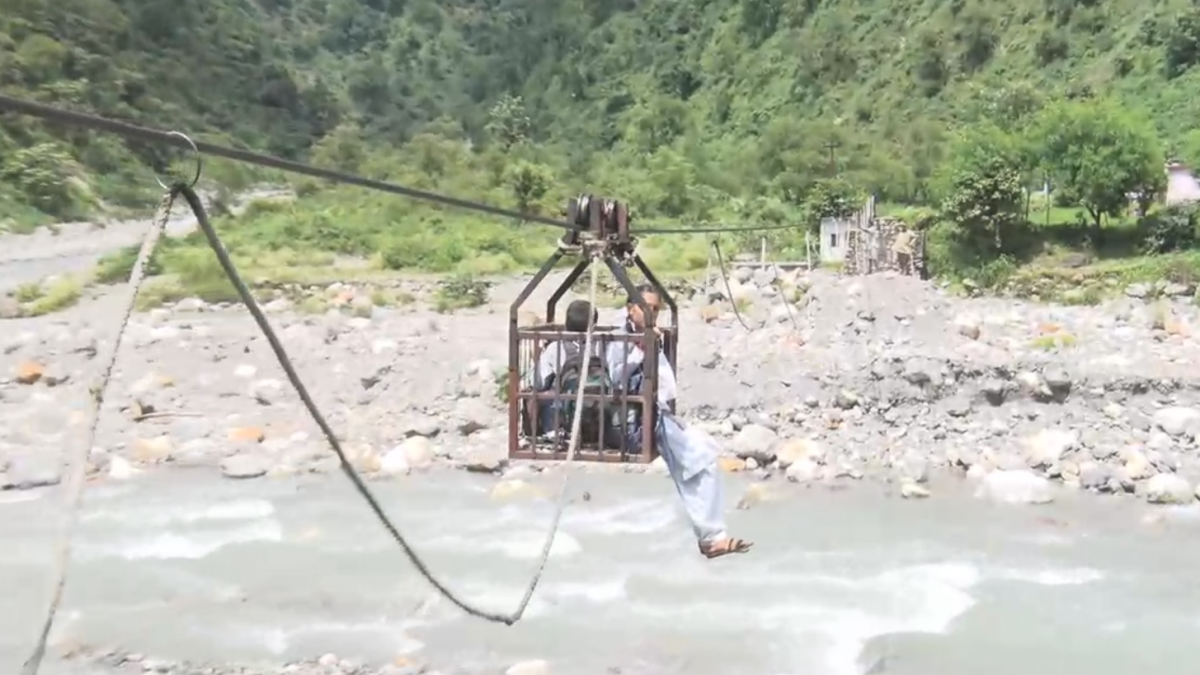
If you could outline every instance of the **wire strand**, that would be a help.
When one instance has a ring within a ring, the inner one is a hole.
[[[733,296],[728,274],[725,265],[723,257],[718,240],[714,239],[711,244],[711,248],[716,254],[719,270],[725,287],[726,293],[738,321],[746,331],[754,331],[744,320]]]
[[[53,570],[50,600],[36,644],[22,670],[22,675],[36,675],[44,658],[48,640],[62,599],[67,579],[73,541],[86,479],[88,457],[93,446],[102,407],[122,341],[134,309],[137,296],[145,277],[146,267],[154,252],[168,220],[178,191],[172,190],[164,196],[158,213],[144,239],[127,284],[124,307],[109,351],[101,361],[102,367],[99,379],[90,389],[91,402],[85,436],[73,449],[65,454],[67,482],[63,485],[66,491],[65,522],[58,544]]]

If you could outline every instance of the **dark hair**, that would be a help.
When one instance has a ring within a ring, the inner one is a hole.
[[[659,293],[658,289],[653,285],[649,283],[644,283],[635,287],[638,292],[644,296],[645,294],[650,293],[658,295]],[[636,298],[631,295],[627,297],[627,306],[632,306],[637,304]]]
[[[598,312],[592,307],[591,303],[585,300],[577,300],[570,303],[566,311],[564,329],[573,332],[586,332],[589,324],[589,319],[594,320],[598,317]]]

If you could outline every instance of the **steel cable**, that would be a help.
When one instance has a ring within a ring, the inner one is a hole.
[[[58,124],[106,132],[132,140],[159,143],[235,161],[389,193],[506,218],[552,226],[569,230],[581,230],[581,226],[535,214],[523,213],[470,200],[443,195],[262,154],[207,142],[191,140],[178,133],[149,128],[85,113],[66,110],[0,93],[0,112],[15,112]]]

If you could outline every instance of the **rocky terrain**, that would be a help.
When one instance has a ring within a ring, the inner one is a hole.
[[[981,490],[1007,502],[1051,500],[1052,484],[1164,502],[1192,501],[1200,473],[1200,346],[1191,332],[1199,316],[1188,289],[1162,294],[1146,288],[1099,306],[1049,306],[998,298],[955,298],[929,282],[886,275],[847,279],[825,271],[781,273],[743,268],[733,273],[732,301],[713,291],[681,299],[680,396],[684,414],[718,438],[726,450],[723,469],[810,485],[868,478],[897,483],[906,496],[926,496],[925,480],[941,471],[981,479]],[[529,470],[506,463],[506,416],[496,384],[506,360],[507,306],[524,281],[510,278],[493,286],[489,305],[445,314],[432,309],[433,282],[397,280],[388,288],[346,285],[262,290],[259,295],[317,402],[340,432],[361,471],[381,479],[444,465],[500,474]],[[115,372],[91,466],[96,479],[117,480],[149,468],[196,468],[240,478],[336,470],[336,460],[309,419],[248,314],[240,308],[188,300],[134,317]],[[57,315],[5,321],[0,346],[0,481],[6,489],[34,488],[58,482],[61,450],[80,438],[84,406],[100,344],[112,339],[119,295],[113,291]],[[383,292],[408,299],[398,307],[377,306]],[[531,313],[555,285],[548,281],[528,305]],[[734,315],[739,307],[749,330]]]
[[[126,675],[134,673],[169,673],[173,675],[438,675],[434,670],[399,657],[395,663],[379,667],[367,666],[348,659],[342,659],[331,653],[310,661],[291,663],[269,669],[212,664],[181,663],[151,658],[140,654],[111,650],[103,650],[95,652],[83,651],[69,655],[72,662],[82,675]],[[545,664],[541,662],[529,662],[515,665],[510,670],[513,675],[539,675],[545,671]]]
[[[715,436],[724,448],[721,468],[738,476],[739,507],[749,507],[775,490],[873,483],[906,498],[937,497],[937,477],[966,476],[983,497],[1006,503],[1045,503],[1066,489],[1162,503],[1191,503],[1200,494],[1200,346],[1192,333],[1200,317],[1191,288],[1133,287],[1121,298],[1096,306],[1050,306],[1008,299],[958,297],[930,282],[887,275],[846,279],[830,272],[736,269],[727,294],[722,283],[681,287],[680,399],[685,416]],[[298,370],[362,471],[374,480],[417,480],[428,471],[464,469],[494,476],[497,499],[535,489],[528,475],[545,467],[513,464],[506,460],[506,416],[496,380],[506,364],[507,309],[525,280],[497,279],[484,306],[440,314],[436,281],[398,279],[380,283],[260,289],[258,293]],[[95,481],[122,481],[144,471],[193,470],[244,480],[305,473],[337,473],[337,463],[245,310],[191,299],[135,316],[126,335],[88,467]],[[88,389],[97,373],[97,355],[113,336],[121,293],[107,288],[60,314],[0,321],[0,489],[36,489],[60,482],[62,451],[82,439]],[[115,651],[72,658],[80,673],[168,672],[191,675],[368,674],[440,673],[415,662],[369,668],[331,655],[265,670],[222,665],[166,663]],[[521,320],[531,322],[556,284],[551,279],[531,299]],[[514,665],[512,675],[544,673],[544,663]],[[617,304],[606,293],[601,316]],[[618,469],[663,472],[663,466]]]

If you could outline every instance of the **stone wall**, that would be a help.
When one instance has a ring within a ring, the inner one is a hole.
[[[891,249],[897,235],[903,225],[899,220],[880,218],[873,221],[874,226],[868,231],[857,230],[851,231],[847,243],[847,251],[843,269],[847,275],[861,275],[889,271],[900,271],[895,255]],[[913,248],[913,264],[912,275],[925,278],[924,235],[918,231]]]

